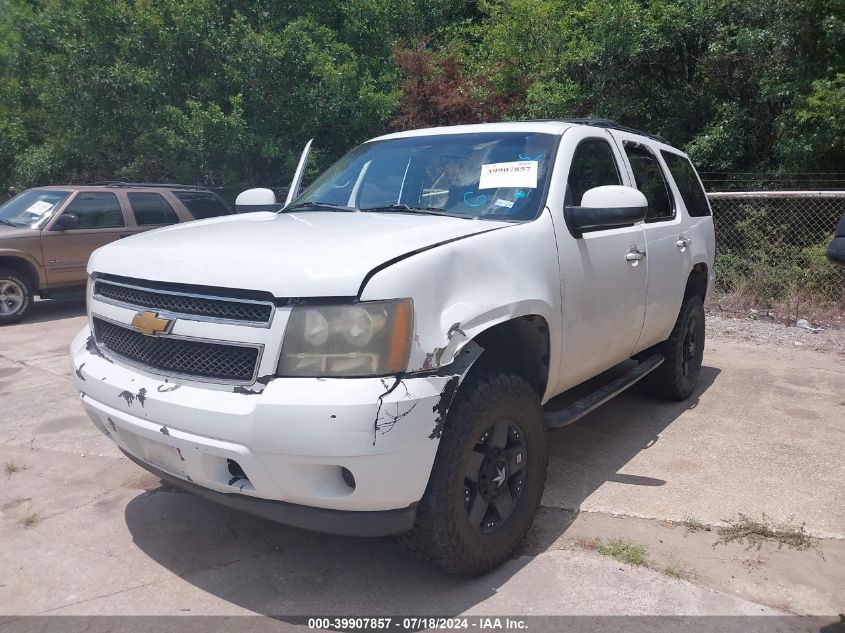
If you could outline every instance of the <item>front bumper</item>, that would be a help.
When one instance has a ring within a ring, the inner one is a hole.
[[[439,429],[466,364],[457,375],[444,371],[430,375],[361,379],[322,379],[290,378],[270,380],[259,394],[246,389],[171,380],[105,359],[91,343],[87,326],[72,342],[71,353],[75,379],[85,409],[95,425],[135,462],[169,481],[227,505],[288,524],[327,532],[360,535],[381,535],[408,530],[414,522],[415,506],[425,491],[439,441]],[[354,486],[349,485],[349,472],[354,478]]]

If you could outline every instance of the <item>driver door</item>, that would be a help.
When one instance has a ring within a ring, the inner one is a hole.
[[[89,257],[94,250],[113,241],[130,235],[134,230],[134,226],[129,225],[120,200],[114,192],[94,191],[81,191],[62,209],[62,214],[70,213],[75,215],[80,219],[77,228],[63,231],[53,228],[58,220],[58,214],[42,232],[42,246],[48,283],[52,287],[84,284],[87,277],[86,269]]]
[[[575,238],[566,225],[562,208],[554,208],[551,195],[549,199],[553,213],[561,269],[563,363],[560,372],[560,389],[569,388],[629,358],[633,352],[643,327],[647,292],[647,264],[645,256],[645,238],[642,222],[631,226],[586,232]],[[558,161],[565,178],[565,188],[562,203],[579,206],[586,190],[603,185],[631,185],[617,149],[606,129],[576,127],[565,131],[560,147]]]

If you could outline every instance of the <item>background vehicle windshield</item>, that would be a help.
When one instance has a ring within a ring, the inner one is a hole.
[[[394,205],[411,208],[405,211],[432,212],[461,217],[517,221],[533,220],[538,214],[551,168],[556,141],[554,134],[520,133],[453,134],[410,137],[363,144],[350,152],[326,171],[292,203],[291,207],[319,204],[362,210],[381,209]]]
[[[9,200],[0,207],[0,223],[20,227],[32,227],[38,225],[49,217],[52,213],[67,197],[70,191],[27,190]]]

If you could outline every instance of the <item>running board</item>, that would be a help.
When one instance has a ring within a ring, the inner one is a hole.
[[[664,362],[663,354],[657,354],[642,361],[626,373],[596,390],[587,396],[577,401],[560,411],[546,412],[544,417],[548,428],[558,428],[574,423],[607,401],[633,385],[657,368]]]

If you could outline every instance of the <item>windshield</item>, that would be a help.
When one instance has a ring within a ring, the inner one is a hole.
[[[9,200],[0,207],[0,224],[22,227],[33,227],[38,225],[49,217],[56,208],[66,199],[70,191],[27,190]]]
[[[287,210],[321,209],[426,213],[472,218],[518,221],[533,220],[539,213],[557,139],[553,134],[519,133],[452,134],[419,136],[366,143],[354,149],[326,171],[289,206]]]

